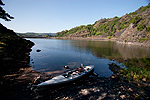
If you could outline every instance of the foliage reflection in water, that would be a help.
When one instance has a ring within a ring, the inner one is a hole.
[[[125,67],[119,63],[126,59],[150,57],[150,48],[141,47],[137,46],[124,45],[120,44],[116,44],[115,42],[105,41],[91,41],[67,40],[47,39],[39,39],[27,38],[35,43],[35,45],[32,49],[32,51],[30,55],[33,60],[34,63],[30,63],[36,67],[32,69],[39,71],[47,73],[47,74],[56,75],[60,74],[66,71],[63,66],[67,65],[71,68],[69,69],[73,69],[77,68],[82,62],[85,65],[94,65],[95,67],[95,72],[99,74],[99,76],[103,77],[107,77],[112,75],[112,73],[109,69],[109,65],[108,64],[114,63],[121,66],[121,67]],[[41,52],[36,52],[37,48],[41,50]]]

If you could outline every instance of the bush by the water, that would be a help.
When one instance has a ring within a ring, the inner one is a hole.
[[[145,81],[150,82],[150,66],[149,68],[150,64],[150,58],[143,58],[139,59],[135,59],[129,60],[123,63],[125,66],[126,64],[127,69],[124,69],[120,70],[121,74],[122,75],[126,77],[129,82],[133,81],[134,82],[141,81]]]

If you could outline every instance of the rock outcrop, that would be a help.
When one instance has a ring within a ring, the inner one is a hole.
[[[90,34],[88,29],[75,33],[66,35],[66,37],[88,37]]]

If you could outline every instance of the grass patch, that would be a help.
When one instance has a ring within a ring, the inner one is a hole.
[[[139,38],[138,42],[139,41],[141,43],[145,41],[146,41],[150,40],[150,38]]]
[[[140,59],[139,60],[137,59],[133,59],[123,63],[127,68],[128,69],[124,69],[120,70],[121,75],[122,75],[127,78],[125,79],[128,80],[130,83],[131,81],[136,82],[145,81],[150,82],[150,66],[149,68],[150,64],[150,58],[144,58]]]

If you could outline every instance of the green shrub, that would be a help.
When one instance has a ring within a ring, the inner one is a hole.
[[[97,33],[95,34],[97,35],[101,35],[103,33],[99,32]]]
[[[117,16],[113,17],[116,18],[120,18]]]
[[[137,25],[137,29],[140,31],[142,31],[145,27],[144,22],[145,24],[145,20],[144,19],[138,27]]]
[[[132,15],[136,15],[138,13],[134,12],[132,12],[128,14]]]
[[[141,31],[145,28],[144,25],[141,25],[137,26],[138,31]]]
[[[146,27],[146,29],[149,33],[150,31],[150,26]]]
[[[111,39],[111,36],[109,36],[108,39]]]
[[[91,32],[91,35],[95,35],[96,33],[95,32]]]
[[[141,11],[144,11],[148,8],[150,8],[150,5],[149,5],[145,7],[143,7]]]

